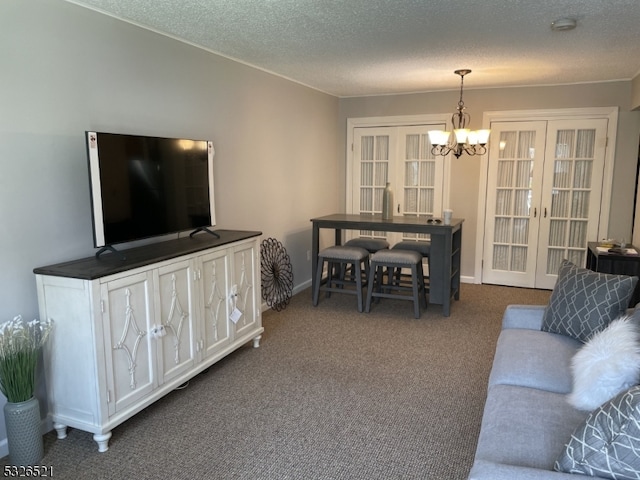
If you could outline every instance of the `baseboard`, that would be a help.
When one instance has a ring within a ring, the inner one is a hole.
[[[292,291],[292,296],[297,294],[306,289],[311,287],[312,281],[311,283],[311,279],[308,280],[294,287]],[[270,309],[270,307],[264,302],[264,300],[261,306],[261,311],[264,312]]]

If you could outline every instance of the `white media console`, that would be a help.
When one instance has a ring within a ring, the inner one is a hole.
[[[219,239],[205,233],[124,251],[125,259],[113,253],[35,269],[40,317],[54,320],[54,328],[44,352],[44,366],[48,398],[48,411],[59,438],[65,438],[67,426],[93,433],[100,452],[107,451],[112,429],[222,358],[250,341],[257,348],[262,335],[259,232],[217,230]]]

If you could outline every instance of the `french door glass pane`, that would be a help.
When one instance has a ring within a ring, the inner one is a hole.
[[[499,158],[513,158],[516,156],[515,153],[517,134],[517,132],[513,131],[504,131],[500,133],[499,146]]]
[[[510,236],[509,236],[511,224],[511,218],[496,218],[495,220],[494,239],[494,243],[510,243]]]
[[[557,132],[556,151],[556,158],[574,158],[574,144],[575,130],[560,130]]]
[[[434,204],[435,188],[422,188],[421,191],[421,197],[420,195],[421,202],[419,208],[421,212],[433,212],[434,208]]]
[[[590,195],[590,191],[574,191],[573,193],[571,214],[572,218],[588,218],[589,203]]]
[[[550,230],[548,246],[565,246],[566,228],[567,222],[564,220],[551,220],[550,225]]]
[[[529,222],[528,218],[516,218],[513,222],[513,232],[511,242],[513,244],[527,245],[528,241],[528,234]]]
[[[496,194],[496,204],[495,215],[511,215],[511,202],[512,190],[507,190],[499,189]]]
[[[424,161],[420,163],[421,172],[420,181],[420,185],[425,186],[435,187],[436,167],[435,161]]]
[[[563,249],[549,248],[548,252],[547,263],[547,267],[546,272],[550,274],[557,274],[561,263],[565,256],[565,250]]]
[[[515,193],[514,216],[524,216],[528,217],[530,208],[530,189],[524,190],[516,190]]]
[[[360,188],[360,204],[362,212],[369,212],[373,210],[373,204],[372,189],[368,188]]]
[[[419,166],[420,168],[419,162],[415,161],[406,161],[405,164],[405,186],[415,186],[419,185]]]
[[[388,162],[375,162],[375,185],[385,187],[388,177]]]
[[[513,167],[514,161],[498,161],[498,168],[497,187],[512,187]]]
[[[551,217],[556,218],[567,218],[569,211],[569,192],[567,191],[553,190],[552,195]]]
[[[569,238],[568,247],[581,248],[587,243],[587,221],[580,221],[572,220],[570,224]]]
[[[527,252],[528,249],[525,247],[512,246],[512,255],[511,262],[510,271],[522,272],[526,272]]]
[[[533,162],[530,160],[519,160],[517,166],[517,174],[515,186],[518,187],[522,187],[531,188],[532,178],[532,172]]]
[[[361,164],[361,186],[373,186],[373,162],[364,162],[364,160]]]
[[[406,146],[405,159],[409,160],[414,159],[420,159],[420,134],[410,134],[406,136]]]
[[[583,130],[578,130],[577,133],[576,158],[580,158],[591,159],[594,157],[595,139],[596,132],[595,129],[587,129]]]
[[[389,136],[376,136],[376,160],[389,160]]]
[[[517,157],[522,159],[527,158],[533,159],[535,156],[535,131],[519,131],[518,153]]]
[[[366,136],[361,138],[361,161],[373,161],[374,157],[374,136]]]
[[[576,265],[585,265],[585,257],[586,253],[584,249],[580,249],[582,250],[570,250],[567,254],[567,259]]]
[[[418,209],[418,188],[405,188],[405,192],[404,205],[405,213],[417,213]]]
[[[591,176],[593,161],[591,160],[576,160],[575,164],[575,168],[573,184],[573,188],[590,188],[591,184]]]
[[[505,245],[494,245],[493,252],[493,263],[492,268],[495,270],[503,270],[505,271],[509,269],[509,247]]]
[[[559,188],[569,188],[571,184],[571,168],[572,162],[564,160],[556,160],[555,162],[553,186]]]

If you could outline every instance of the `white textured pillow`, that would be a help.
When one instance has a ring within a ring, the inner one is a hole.
[[[613,321],[603,330],[593,335],[587,342],[572,358],[573,390],[568,398],[569,403],[579,410],[591,411],[637,383],[640,377],[640,348],[637,327],[630,316],[624,316]]]

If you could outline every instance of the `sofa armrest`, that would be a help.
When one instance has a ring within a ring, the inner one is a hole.
[[[545,305],[508,305],[503,316],[502,327],[503,329],[510,328],[530,329],[535,330],[541,330],[544,311],[546,307]]]

